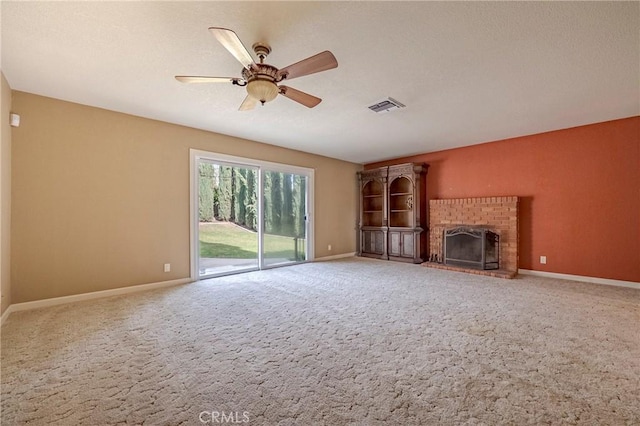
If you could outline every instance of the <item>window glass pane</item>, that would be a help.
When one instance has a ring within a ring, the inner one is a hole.
[[[257,170],[248,168],[201,161],[198,167],[199,215],[198,220],[199,242],[199,276],[206,276],[258,268],[258,240],[256,212],[257,208]]]
[[[266,266],[306,260],[306,177],[301,175],[272,171],[264,171],[263,204],[264,232],[263,248],[264,256],[264,263]]]

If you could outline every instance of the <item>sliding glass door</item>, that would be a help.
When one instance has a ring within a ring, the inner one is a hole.
[[[258,250],[259,242],[257,210],[257,189],[258,169],[252,167],[221,163],[202,159],[198,165],[198,228],[199,276],[207,276],[258,269],[259,265]]]
[[[262,250],[264,265],[269,266],[302,261],[306,260],[306,236],[307,232],[306,225],[306,176],[298,174],[275,171],[263,171],[263,205],[262,214],[264,226]]]
[[[313,171],[297,167],[221,155],[192,150],[192,196],[192,278],[204,278],[297,263],[311,259],[313,255],[310,234],[310,219]]]

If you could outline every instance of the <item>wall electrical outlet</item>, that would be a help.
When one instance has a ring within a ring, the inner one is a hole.
[[[170,272],[171,270],[171,264],[169,263],[165,263],[164,266],[164,272]]]
[[[542,264],[546,264],[547,262],[547,257],[545,256],[540,256],[540,263]]]
[[[332,247],[330,243],[328,246],[328,251],[331,251],[332,249]]]

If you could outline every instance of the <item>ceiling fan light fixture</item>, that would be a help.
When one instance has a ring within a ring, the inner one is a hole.
[[[263,104],[271,101],[276,98],[278,92],[278,88],[276,84],[272,81],[263,79],[255,79],[248,82],[246,89],[249,96],[259,101]]]

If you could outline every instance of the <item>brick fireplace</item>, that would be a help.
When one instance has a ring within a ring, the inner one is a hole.
[[[429,201],[429,261],[423,265],[445,269],[466,271],[479,274],[511,278],[517,274],[518,266],[518,209],[519,199],[515,196],[466,198],[458,199],[437,199]],[[487,228],[500,235],[499,245],[500,255],[498,270],[491,271],[471,270],[442,264],[443,258],[443,239],[444,231],[462,225]]]

